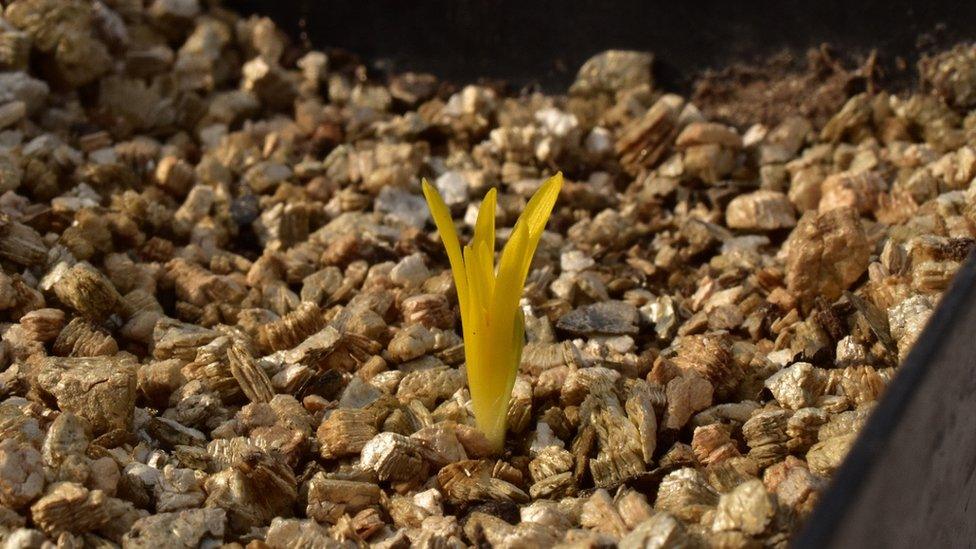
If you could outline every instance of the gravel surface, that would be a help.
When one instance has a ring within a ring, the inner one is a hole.
[[[190,0],[123,1],[17,0],[5,7],[0,32],[0,536],[4,547],[438,547],[784,547],[809,513],[974,242],[976,234],[976,49],[963,45],[920,63],[918,93],[896,96],[875,88],[872,62],[851,70],[814,51],[803,71],[702,78],[691,100],[655,88],[650,54],[610,50],[590,59],[565,95],[517,94],[498,86],[455,86],[425,74],[398,74],[374,81],[349,56],[297,49],[267,18],[246,18]],[[473,425],[453,278],[419,189],[422,176],[436,184],[467,239],[482,195],[496,186],[500,242],[542,180],[560,169],[567,181],[538,251],[522,301],[528,338],[510,406],[506,449],[498,456]]]

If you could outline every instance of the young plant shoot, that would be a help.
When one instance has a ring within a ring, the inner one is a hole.
[[[504,444],[507,411],[524,344],[524,319],[519,303],[524,285],[534,253],[554,206],[563,183],[562,173],[558,173],[545,181],[528,203],[515,225],[496,266],[494,261],[496,189],[489,190],[481,204],[471,242],[462,249],[449,210],[434,186],[424,180],[423,189],[438,232],[445,246],[457,291],[462,323],[467,374],[476,423],[497,451],[501,451]]]

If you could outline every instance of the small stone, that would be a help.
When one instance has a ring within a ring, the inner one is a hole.
[[[713,396],[713,386],[705,379],[697,375],[677,376],[668,383],[666,388],[667,402],[667,408],[664,419],[664,426],[669,429],[679,429],[685,425],[694,413],[706,409],[712,404]]]
[[[343,391],[339,401],[339,408],[365,408],[377,400],[383,395],[383,391],[372,383],[367,383],[358,377],[354,377]]]
[[[792,457],[766,470],[763,481],[769,491],[776,494],[778,502],[797,511],[802,516],[808,516],[818,502],[820,493],[826,485],[824,479],[813,474],[802,460]]]
[[[583,271],[595,265],[595,260],[587,254],[578,250],[570,250],[562,253],[560,257],[560,266],[563,271],[574,272],[578,272]]]
[[[789,290],[809,305],[816,296],[821,296],[829,302],[835,299],[865,272],[870,257],[871,247],[856,212],[850,208],[838,208],[821,213],[809,212],[803,216],[790,236],[786,246],[789,252],[787,262],[787,283]]]
[[[532,477],[536,483],[545,479],[571,470],[573,466],[573,455],[568,451],[558,446],[547,446],[538,452],[536,456],[529,464],[529,470]]]
[[[961,44],[952,49],[933,56],[925,56],[919,63],[919,71],[923,79],[950,105],[962,108],[968,108],[976,104],[976,49],[965,44]]]
[[[788,422],[792,413],[788,410],[774,409],[756,409],[742,427],[742,433],[750,450],[748,456],[752,459],[762,468],[772,464],[781,459],[789,452],[788,444],[790,437],[787,432]]]
[[[375,211],[382,214],[392,221],[416,228],[422,229],[430,218],[426,203],[423,197],[399,188],[386,186],[382,188],[375,202]]]
[[[608,534],[614,538],[618,539],[628,532],[628,527],[617,510],[608,492],[602,489],[598,489],[583,504],[580,516],[580,524],[595,531]]]
[[[352,515],[367,507],[378,504],[382,497],[383,493],[379,486],[373,483],[330,479],[325,477],[323,473],[319,473],[309,481],[308,503],[310,507],[322,505],[328,503],[341,506],[341,511]]]
[[[143,513],[135,512],[131,505],[123,501],[107,497],[105,493],[99,490],[90,491],[78,484],[70,482],[62,482],[51,486],[47,493],[31,506],[31,514],[35,523],[47,534],[55,537],[65,532],[77,534],[99,531],[116,539],[120,538]]]
[[[796,223],[793,206],[785,194],[780,192],[765,190],[761,190],[738,196],[731,201],[726,210],[726,222],[730,228],[749,230],[775,230],[794,227]]]
[[[933,311],[932,303],[928,297],[919,295],[908,298],[887,310],[891,335],[896,341],[899,353],[899,359],[904,359],[912,345],[921,333]]]
[[[708,380],[714,388],[719,398],[724,399],[734,391],[741,379],[741,367],[734,358],[729,337],[720,333],[714,334],[684,336],[674,342],[675,355],[673,361],[676,366],[686,372],[693,372]]]
[[[814,367],[810,364],[801,362],[792,365],[779,371],[767,378],[764,384],[772,393],[774,398],[784,407],[795,410],[814,405],[823,392],[826,381],[825,373],[820,369]]]
[[[264,103],[273,108],[282,109],[292,107],[296,94],[297,75],[286,71],[276,63],[262,56],[258,56],[248,61],[241,66],[241,88],[246,91],[250,91]]]
[[[700,463],[707,466],[717,464],[740,455],[735,443],[731,439],[730,434],[726,428],[720,424],[713,424],[695,428],[691,445],[696,457]]]
[[[431,74],[407,72],[407,73],[393,77],[390,83],[390,93],[394,98],[411,106],[416,106],[417,104],[430,98],[436,91],[438,83],[437,78]]]
[[[26,103],[22,101],[14,101],[0,106],[0,129],[9,127],[18,123],[26,117],[27,113]]]
[[[813,128],[809,120],[801,116],[789,116],[767,134],[760,148],[760,159],[762,164],[770,164],[776,162],[786,162],[794,158]]]
[[[33,114],[45,104],[49,93],[49,87],[46,82],[34,78],[25,73],[26,72],[6,72],[0,73],[0,103],[22,102],[25,106],[27,113]]]
[[[45,260],[47,253],[47,249],[40,235],[32,228],[24,224],[11,219],[4,214],[0,214],[0,257],[21,265],[29,267],[37,265]]]
[[[156,501],[156,512],[171,512],[198,507],[202,505],[207,498],[203,488],[205,477],[198,471],[186,468],[178,468],[168,464],[163,469],[162,474],[158,476],[153,484]]]
[[[437,481],[448,500],[456,504],[483,501],[497,501],[523,503],[529,501],[529,496],[516,486],[504,479],[495,476],[497,469],[490,461],[476,460],[467,460],[449,464],[441,469],[437,474]]]
[[[111,496],[116,494],[120,478],[120,474],[118,466],[113,458],[106,456],[101,458],[95,459],[90,462],[91,475],[89,480],[90,488],[100,490]]]
[[[685,100],[675,95],[666,95],[658,99],[644,115],[636,119],[623,128],[618,135],[615,149],[620,158],[621,163],[631,171],[635,171],[641,167],[652,167],[658,163],[669,149],[676,135],[677,129],[677,120]]]
[[[819,475],[826,476],[830,476],[840,465],[853,444],[856,437],[856,433],[850,433],[832,437],[817,443],[806,453],[806,460],[809,464],[811,471]]]
[[[579,70],[575,81],[570,89],[570,93],[585,95],[597,93],[614,93],[643,85],[651,86],[651,65],[653,61],[653,55],[649,53],[623,50],[608,50],[592,57],[585,62]]]
[[[699,472],[691,468],[682,468],[667,474],[661,482],[654,505],[655,509],[669,512],[682,519],[690,521],[697,521],[704,512],[718,504],[719,497]]]
[[[619,372],[599,366],[573,370],[562,382],[560,386],[560,398],[564,405],[575,406],[581,404],[592,393],[608,393],[621,377]]]
[[[419,400],[430,410],[438,403],[450,397],[464,386],[464,380],[461,371],[453,368],[436,367],[423,369],[408,373],[400,382],[397,392],[397,398],[402,402],[409,402],[413,400]]]
[[[220,543],[224,537],[227,518],[225,510],[217,508],[191,509],[175,513],[161,513],[140,519],[133,524],[131,530],[123,537],[123,545],[128,548],[147,549],[163,545],[183,549],[190,549]]]
[[[136,396],[136,365],[133,357],[120,356],[114,357],[79,358],[44,358],[38,367],[37,384],[40,389],[53,396],[62,411],[74,413],[88,420],[95,435],[100,435],[115,430],[127,431],[131,426]]]
[[[31,446],[13,439],[7,439],[0,442],[0,503],[12,509],[20,509],[31,503],[43,492],[45,481],[41,454]]]
[[[292,177],[292,171],[289,167],[282,164],[270,162],[263,162],[257,164],[249,169],[244,175],[243,179],[255,193],[260,194],[273,190],[279,185]]]
[[[430,277],[430,272],[426,266],[422,255],[418,253],[410,255],[402,259],[390,272],[390,279],[395,283],[401,286],[411,288],[420,286],[426,279]]]
[[[150,419],[146,427],[148,432],[154,437],[160,440],[166,446],[173,448],[180,446],[205,446],[207,438],[203,433],[198,430],[183,425],[174,420],[163,417],[159,417]]]
[[[317,436],[320,443],[322,456],[329,459],[358,454],[364,447],[376,434],[376,430],[373,424],[375,417],[373,413],[365,410],[355,409],[340,409],[333,412],[318,428]]]
[[[734,129],[714,122],[693,122],[684,128],[677,138],[675,144],[676,148],[683,149],[695,146],[712,144],[734,149],[742,148],[742,139]]]
[[[458,171],[447,171],[438,177],[435,181],[435,186],[446,204],[450,207],[462,205],[468,203],[470,185],[467,179],[463,173]]]
[[[9,548],[14,549],[26,548],[45,547],[45,543],[50,543],[45,535],[41,531],[21,527],[16,529],[8,528],[5,534],[5,549]],[[23,520],[18,526],[23,526]]]
[[[887,186],[881,176],[873,172],[855,173],[844,172],[828,176],[821,184],[821,198],[817,209],[822,213],[833,209],[846,207],[853,208],[863,215],[877,208],[879,196],[885,191]]]
[[[189,20],[195,17],[198,13],[200,8],[197,0],[154,0],[149,7],[149,13],[154,17],[163,19],[167,18],[172,19],[185,20]]]
[[[374,471],[380,480],[406,481],[412,479],[416,480],[426,464],[423,457],[425,452],[418,441],[392,432],[384,432],[378,434],[363,446],[361,457],[362,466]]]
[[[414,295],[404,300],[401,307],[405,323],[416,323],[428,328],[439,328],[448,330],[455,327],[455,314],[446,297],[441,294],[430,293]]]
[[[78,263],[63,273],[53,284],[53,288],[59,299],[80,313],[95,321],[103,321],[120,307],[122,300],[118,292],[110,280],[103,274],[87,263]]]
[[[853,336],[846,336],[838,341],[835,352],[836,361],[839,366],[847,366],[863,364],[869,361],[868,352],[863,345],[857,342]]]
[[[638,525],[629,533],[621,539],[618,545],[619,549],[663,549],[674,547],[692,546],[692,541],[686,532],[682,523],[669,514],[662,512],[656,514]]]
[[[733,530],[738,531],[750,536],[756,536],[764,532],[772,520],[776,510],[774,503],[767,492],[761,480],[755,479],[741,484],[730,492],[722,495],[718,503],[712,527],[713,531],[718,532]]]
[[[267,544],[273,547],[329,547],[339,543],[329,535],[329,531],[314,520],[307,519],[303,520],[295,519],[275,518],[269,527],[265,538]]]
[[[637,324],[639,317],[636,307],[628,303],[620,301],[607,301],[582,307],[562,316],[557,322],[556,327],[575,335],[635,335],[637,331]]]
[[[584,145],[588,153],[600,156],[605,155],[611,151],[613,147],[613,142],[611,133],[605,128],[601,127],[594,127],[586,137],[584,141]]]

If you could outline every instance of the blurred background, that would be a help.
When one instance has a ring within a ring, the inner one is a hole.
[[[976,2],[945,1],[917,2],[902,0],[848,2],[841,0],[784,0],[773,2],[673,2],[629,0],[601,1],[573,0],[365,0],[237,0],[226,5],[244,11],[270,15],[294,37],[300,37],[320,48],[340,47],[359,55],[375,70],[424,71],[460,83],[502,78],[517,86],[539,85],[550,91],[565,90],[580,64],[593,54],[613,47],[655,52],[655,80],[665,88],[684,92],[702,70],[762,59],[786,51],[802,64],[805,52],[826,42],[832,46],[831,53],[843,62],[863,60],[874,47],[878,50],[882,84],[896,87],[910,81],[916,60],[927,51],[974,37]]]

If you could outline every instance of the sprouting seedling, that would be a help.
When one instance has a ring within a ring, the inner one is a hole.
[[[449,210],[436,189],[427,181],[423,180],[423,190],[436,226],[447,252],[457,292],[461,314],[468,382],[477,425],[498,452],[503,448],[508,406],[524,344],[524,319],[519,302],[533,256],[563,183],[562,173],[558,173],[546,181],[529,201],[514,227],[496,268],[494,262],[496,189],[489,190],[480,206],[472,240],[462,251]]]

